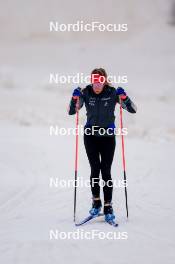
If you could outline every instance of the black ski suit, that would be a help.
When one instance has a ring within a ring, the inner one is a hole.
[[[85,104],[86,109],[87,113],[87,122],[84,129],[88,128],[92,129],[93,126],[98,127],[94,134],[90,133],[91,135],[84,133],[84,143],[91,169],[91,173],[90,177],[91,183],[91,188],[92,194],[94,198],[100,197],[100,187],[99,182],[100,178],[100,171],[105,184],[103,188],[104,198],[105,203],[110,203],[112,200],[112,195],[113,187],[111,175],[111,168],[114,155],[116,142],[114,133],[109,135],[106,133],[102,136],[98,131],[98,129],[102,128],[106,131],[109,127],[113,132],[115,127],[114,123],[115,121],[115,116],[114,114],[116,103],[120,103],[119,96],[118,96],[115,88],[107,85],[103,89],[103,91],[99,94],[95,94],[92,88],[92,85],[85,86],[87,87],[83,89],[82,88],[79,103],[79,109]],[[129,113],[136,113],[136,107],[129,97],[127,96],[125,100],[122,100],[122,108],[126,109]],[[70,104],[69,111],[69,115],[72,115],[76,113],[76,100],[72,98]]]

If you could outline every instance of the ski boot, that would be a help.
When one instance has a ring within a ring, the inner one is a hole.
[[[106,222],[112,225],[116,225],[116,222],[114,221],[115,217],[112,206],[110,203],[106,203],[104,206],[104,210],[105,220]]]
[[[91,208],[89,212],[91,214],[89,215],[96,216],[97,214],[97,217],[100,213],[102,205],[100,198],[93,198],[92,208]]]

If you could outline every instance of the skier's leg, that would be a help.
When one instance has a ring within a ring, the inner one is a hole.
[[[104,196],[104,207],[105,221],[106,221],[110,223],[115,224],[114,220],[115,218],[115,216],[113,212],[112,203],[112,199],[113,185],[111,175],[111,168],[113,160],[115,149],[116,142],[115,141],[115,137],[104,137],[100,145],[101,147],[100,151],[101,157],[101,167],[102,179],[104,180],[104,184],[105,184],[103,188]]]
[[[86,151],[89,161],[91,168],[91,174],[90,178],[92,195],[93,199],[92,203],[92,207],[89,212],[90,214],[94,216],[99,214],[102,206],[100,198],[100,188],[99,184],[100,166],[100,159],[98,143],[98,138],[94,136],[90,135],[84,135],[84,142]]]
[[[110,204],[112,200],[113,185],[111,175],[111,168],[113,160],[115,149],[116,142],[115,141],[115,137],[103,137],[101,141],[100,147],[101,161],[101,170],[102,178],[104,182],[103,192],[104,194],[104,200],[105,204]]]
[[[87,155],[91,169],[90,181],[91,183],[91,189],[93,198],[95,198],[99,199],[100,195],[99,177],[100,173],[100,159],[98,143],[98,138],[94,136],[90,135],[84,135],[84,143]]]

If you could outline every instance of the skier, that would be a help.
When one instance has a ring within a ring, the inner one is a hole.
[[[78,109],[82,108],[83,104],[85,104],[87,115],[87,122],[84,128],[84,144],[91,169],[90,179],[92,196],[92,207],[89,212],[92,216],[99,215],[102,207],[102,203],[100,197],[100,171],[104,183],[103,187],[104,201],[104,209],[105,221],[109,222],[114,221],[115,217],[112,206],[112,196],[113,188],[111,174],[111,168],[113,160],[116,142],[115,139],[115,118],[114,114],[116,103],[121,103],[122,107],[131,113],[136,113],[136,107],[128,96],[123,88],[119,87],[116,89],[107,83],[107,72],[102,68],[95,68],[91,74],[91,84],[82,89],[78,87],[73,92],[69,107],[69,115],[75,114],[77,110],[77,99],[79,104]]]

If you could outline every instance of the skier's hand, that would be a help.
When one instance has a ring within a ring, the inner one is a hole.
[[[125,91],[122,87],[118,87],[116,90],[116,94],[120,97],[119,98],[123,100],[126,99],[127,95]]]
[[[75,89],[74,90],[72,95],[73,99],[77,100],[81,95],[81,88],[79,87]]]

